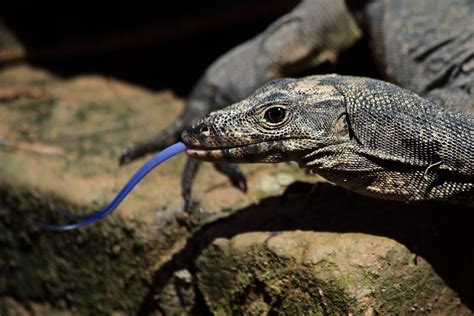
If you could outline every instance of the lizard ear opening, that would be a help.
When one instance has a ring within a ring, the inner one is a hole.
[[[347,140],[347,141],[351,139],[351,134],[350,125],[348,120],[347,113],[342,113],[335,119],[332,125],[330,134],[332,138],[340,140]]]
[[[355,140],[358,144],[362,145],[362,144],[355,134],[351,126],[351,123],[349,119],[349,116],[347,112],[343,112],[337,117],[332,126],[330,135],[335,139],[340,141],[344,141]]]

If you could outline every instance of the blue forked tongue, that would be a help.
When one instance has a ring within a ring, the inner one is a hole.
[[[135,173],[110,203],[106,207],[99,211],[88,216],[80,222],[73,224],[59,225],[61,224],[41,224],[40,228],[48,230],[62,231],[71,230],[83,227],[93,223],[103,218],[111,213],[124,199],[143,178],[153,169],[165,161],[186,150],[186,146],[181,142],[177,142],[152,157],[141,167]]]

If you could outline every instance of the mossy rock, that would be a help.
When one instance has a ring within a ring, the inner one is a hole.
[[[83,314],[109,314],[115,311],[134,313],[143,309],[144,302],[152,296],[154,302],[168,306],[169,310],[182,308],[168,302],[151,288],[156,272],[180,250],[194,230],[243,206],[252,204],[262,198],[284,190],[285,185],[297,178],[299,171],[290,166],[254,165],[246,167],[251,193],[247,195],[234,188],[225,177],[206,163],[194,186],[194,196],[202,201],[196,212],[191,214],[184,212],[180,189],[180,178],[185,159],[184,155],[172,159],[145,178],[113,214],[96,224],[78,231],[59,233],[39,231],[34,223],[43,222],[53,223],[78,218],[99,209],[112,199],[126,181],[145,160],[140,160],[119,168],[117,160],[123,148],[151,138],[173,121],[183,109],[184,103],[168,91],[155,92],[98,75],[84,75],[66,79],[57,77],[43,70],[21,65],[0,70],[0,246],[2,253],[0,260],[0,298],[0,314],[14,306],[21,306],[32,312],[59,310],[74,311]],[[264,183],[272,183],[268,189]]]
[[[84,76],[67,80],[61,80],[44,71],[21,66],[3,70],[0,76],[0,133],[2,140],[0,147],[0,246],[2,250],[0,261],[0,295],[13,298],[21,305],[32,312],[44,309],[37,306],[47,305],[54,309],[75,311],[84,314],[108,314],[114,311],[136,311],[149,291],[149,284],[160,261],[180,239],[188,235],[187,229],[177,224],[174,216],[182,212],[180,195],[174,190],[179,184],[179,171],[183,158],[168,162],[168,168],[162,168],[144,182],[139,191],[129,197],[117,211],[118,216],[111,216],[102,222],[78,231],[60,233],[40,231],[35,224],[41,222],[58,222],[68,217],[77,218],[98,209],[111,199],[141,162],[120,169],[116,161],[122,147],[132,140],[138,140],[142,134],[152,133],[151,117],[160,117],[163,125],[180,111],[183,103],[168,93],[157,94],[116,81],[98,76]],[[167,206],[169,211],[158,212]]]
[[[266,233],[262,232],[241,234],[231,239],[218,239],[205,250],[197,262],[197,271],[199,286],[207,304],[215,315],[262,315],[271,314],[294,315],[396,315],[419,314],[458,315],[472,315],[469,310],[435,272],[425,260],[418,258],[404,246],[390,239],[355,233],[342,234],[294,231],[279,233]]]

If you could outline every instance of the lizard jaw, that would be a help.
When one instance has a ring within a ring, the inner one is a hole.
[[[235,162],[240,162],[251,154],[255,154],[261,151],[262,143],[255,143],[251,144],[247,144],[239,146],[229,147],[219,147],[221,148],[213,147],[189,146],[185,153],[190,157],[202,160],[216,162],[216,161]]]
[[[294,151],[290,152],[282,151],[282,143],[288,141],[288,139],[264,141],[254,143],[234,145],[236,146],[207,147],[200,145],[192,145],[188,143],[186,153],[189,157],[201,160],[213,162],[242,163],[249,163],[262,162],[273,163],[299,159],[298,157],[308,152],[308,150],[300,150],[296,156]]]
[[[219,160],[223,158],[223,150],[219,149],[203,149],[191,148],[186,150],[186,153],[189,157],[194,158],[201,160],[214,161]]]

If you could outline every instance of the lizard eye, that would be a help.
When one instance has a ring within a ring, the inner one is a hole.
[[[267,122],[275,124],[278,123],[282,122],[285,118],[286,116],[286,112],[285,108],[279,106],[277,107],[273,107],[269,109],[264,113],[264,117]]]

